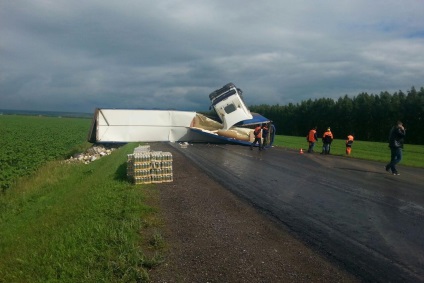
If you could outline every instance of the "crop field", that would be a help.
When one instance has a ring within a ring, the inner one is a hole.
[[[91,123],[91,119],[75,118],[67,118],[35,116],[1,115],[0,118],[0,189],[3,191],[9,188],[17,178],[30,174],[41,165],[50,160],[54,160],[68,157],[67,155],[77,152],[84,143]]]

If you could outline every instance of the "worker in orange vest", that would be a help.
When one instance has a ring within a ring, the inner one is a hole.
[[[254,136],[255,138],[252,144],[251,145],[250,149],[253,150],[253,147],[257,142],[259,146],[259,150],[262,150],[261,140],[262,138],[262,129],[261,125],[258,124],[255,128],[254,131]]]
[[[349,134],[347,137],[346,144],[346,154],[349,155],[351,154],[351,149],[354,139],[353,135]]]
[[[328,127],[326,132],[324,132],[322,140],[323,142],[323,149],[321,154],[330,154],[331,144],[333,140],[333,135],[331,131],[330,127]]]
[[[316,126],[308,132],[307,140],[309,144],[308,153],[312,153],[314,151],[314,147],[317,140],[318,140],[317,135],[317,128]]]

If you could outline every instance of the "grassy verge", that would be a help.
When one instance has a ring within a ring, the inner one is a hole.
[[[134,186],[126,181],[126,155],[132,152],[135,145],[129,144],[117,150],[111,155],[89,164],[63,164],[56,162],[51,162],[42,167],[35,175],[20,182],[12,189],[0,196],[0,282],[141,282],[148,281],[148,269],[161,262],[161,255],[164,244],[159,230],[161,225],[157,218],[155,209],[146,204],[146,196],[154,200],[156,192],[152,190],[153,186]]]
[[[387,162],[390,160],[390,151],[387,143],[360,141],[355,140],[353,144],[352,149],[351,157],[356,158],[376,161]],[[418,167],[424,167],[424,145],[410,145],[406,144],[404,147],[403,159],[400,164],[404,165]],[[308,146],[305,137],[284,136],[279,135],[275,137],[274,145],[288,148],[298,150],[302,149],[307,150]],[[334,139],[331,149],[331,154],[343,156],[345,155],[345,140]],[[315,152],[321,152],[322,148],[322,142],[318,141],[315,146]]]

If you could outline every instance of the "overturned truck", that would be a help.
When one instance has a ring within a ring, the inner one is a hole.
[[[88,137],[88,141],[92,143],[137,142],[153,142],[160,141],[202,143],[224,143],[248,145],[254,140],[253,129],[256,124],[269,124],[268,146],[272,145],[274,139],[275,129],[272,121],[256,113],[251,113],[244,103],[241,90],[236,88],[234,84],[230,83],[208,95],[212,106],[219,117],[219,121],[215,120],[197,112],[168,110],[115,109],[95,109],[94,115]]]

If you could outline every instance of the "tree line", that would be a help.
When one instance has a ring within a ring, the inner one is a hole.
[[[401,91],[391,94],[386,91],[377,95],[364,92],[352,97],[346,95],[335,100],[330,98],[309,99],[296,104],[290,103],[286,105],[254,105],[249,107],[252,112],[256,112],[272,120],[276,128],[276,135],[305,136],[312,127],[317,126],[319,137],[330,126],[335,138],[344,139],[348,134],[352,134],[359,140],[387,142],[390,129],[398,120],[402,121],[407,130],[406,143],[413,144],[424,144],[424,90],[422,86],[418,92],[413,86],[406,94]]]

